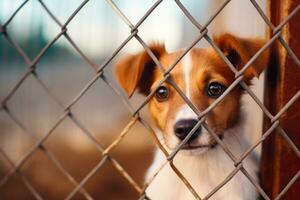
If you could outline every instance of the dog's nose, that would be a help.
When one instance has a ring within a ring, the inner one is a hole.
[[[174,132],[177,137],[181,140],[182,140],[187,136],[197,123],[198,121],[194,119],[187,119],[183,120],[177,121],[175,125],[174,126]],[[198,136],[201,132],[201,126],[199,126],[199,127],[190,138],[189,141],[191,141],[198,137]]]

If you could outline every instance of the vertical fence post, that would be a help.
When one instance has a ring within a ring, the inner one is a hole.
[[[264,189],[273,200],[276,197],[300,169],[300,160],[289,145],[280,134],[277,130],[263,144],[261,168],[262,178],[262,185]],[[300,89],[300,69],[280,43],[278,41],[273,47],[270,65],[268,69],[266,79],[265,102],[268,109],[275,115]],[[300,100],[298,99],[293,105],[280,119],[280,125],[299,149],[300,145]],[[300,57],[300,13],[298,12],[283,29],[282,35],[285,40],[299,59]],[[294,10],[300,4],[300,0],[286,0],[282,1],[274,0],[270,0],[270,14],[271,22],[276,26]],[[283,197],[283,199],[299,199],[300,180],[298,179]],[[267,130],[270,125],[270,121],[266,119],[264,122],[264,130]]]

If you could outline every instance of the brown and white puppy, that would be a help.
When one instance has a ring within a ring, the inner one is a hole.
[[[181,60],[171,72],[171,78],[181,89],[190,100],[200,111],[204,110],[218,98],[235,79],[233,72],[212,48],[202,49],[194,48]],[[205,197],[233,171],[236,166],[205,128],[199,127],[173,160],[175,164],[195,189],[201,197]],[[197,116],[186,104],[181,97],[170,84],[164,82],[156,91],[154,96],[148,104],[150,113],[157,127],[157,133],[165,147],[171,152],[187,135],[197,123]],[[243,113],[241,107],[241,97],[245,91],[238,85],[211,111],[205,117],[205,121],[208,125],[223,141],[235,156],[240,156],[249,146],[245,138],[243,119]],[[120,60],[116,68],[116,74],[119,82],[130,97],[137,88],[144,96],[156,89],[163,77],[162,73],[147,53],[143,51],[134,55],[130,55]],[[153,200],[180,199],[195,199],[187,188],[167,164],[154,180],[147,190],[147,195]],[[263,41],[256,39],[244,39],[235,37],[229,34],[225,34],[215,39],[216,43],[236,69],[240,70],[247,62],[263,45]],[[257,198],[257,193],[254,187],[241,172],[238,172],[229,182],[210,198],[221,200],[252,200]],[[162,44],[152,44],[150,48],[165,69],[169,68],[183,52],[181,51],[168,53]],[[259,75],[267,65],[268,54],[266,50],[244,73],[244,81],[249,85],[252,78]],[[244,162],[244,166],[253,178],[257,180],[258,163],[250,155]],[[153,163],[148,172],[147,176],[151,176],[155,170],[165,159],[158,149]]]

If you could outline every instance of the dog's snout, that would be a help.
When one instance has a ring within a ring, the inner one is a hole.
[[[175,125],[174,126],[174,132],[177,137],[181,140],[182,140],[187,136],[197,123],[198,121],[194,119],[187,119],[183,120],[177,121]],[[201,126],[199,126],[199,127],[190,138],[189,141],[191,141],[195,139],[201,132]]]

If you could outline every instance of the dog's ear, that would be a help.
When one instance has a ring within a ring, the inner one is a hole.
[[[117,63],[116,68],[116,75],[119,82],[128,95],[130,98],[135,90],[139,88],[139,92],[146,95],[150,93],[150,88],[153,81],[153,75],[156,65],[152,59],[145,50],[133,55],[126,56]],[[151,50],[158,59],[164,54],[166,54],[165,45],[161,44],[154,43],[149,46]]]
[[[236,37],[230,34],[224,34],[214,39],[217,45],[228,59],[236,68],[238,70],[242,69],[243,67],[255,54],[264,44],[264,40],[258,39],[244,39]],[[258,77],[263,70],[267,67],[269,58],[269,49],[266,49],[255,61],[252,65],[248,67],[244,74],[244,80],[248,83],[254,76]]]

